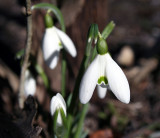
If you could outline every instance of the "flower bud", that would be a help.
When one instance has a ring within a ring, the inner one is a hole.
[[[50,105],[51,116],[52,115],[53,117],[56,112],[56,110],[58,110],[58,114],[57,123],[60,127],[61,126],[63,125],[63,121],[61,120],[63,120],[60,111],[59,113],[60,109],[63,110],[65,117],[67,113],[66,112],[66,104],[61,94],[57,93],[57,95],[52,97]]]

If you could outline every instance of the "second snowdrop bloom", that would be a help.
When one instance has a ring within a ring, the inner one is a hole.
[[[53,27],[53,23],[52,19],[48,13],[47,13],[45,17],[46,28],[43,40],[42,47],[42,48],[44,59],[48,66],[52,69],[54,69],[56,66],[58,62],[59,54],[60,51],[63,47],[72,57],[76,57],[77,53],[74,45],[72,41],[65,33],[54,26]]]
[[[91,98],[93,94],[95,88],[97,84],[98,86],[98,94],[100,98],[104,98],[105,94],[106,96],[107,88],[110,88],[114,94],[120,101],[125,103],[129,103],[130,99],[130,90],[128,82],[126,77],[122,70],[114,60],[113,60],[108,52],[108,48],[106,42],[103,38],[99,38],[98,42],[97,43],[97,52],[98,54],[88,68],[85,73],[82,79],[80,86],[80,91],[79,95],[81,103],[86,104]]]
[[[24,93],[26,97],[30,95],[34,96],[33,95],[35,94],[36,90],[36,82],[34,78],[28,69],[27,71],[26,69],[25,75],[24,88]]]
[[[51,115],[54,116],[54,115],[56,111],[56,110],[60,110],[60,108],[62,108],[64,112],[65,116],[67,114],[66,111],[66,104],[61,94],[57,93],[55,97],[54,95],[51,100],[50,107]],[[60,111],[58,112],[57,123],[60,127],[61,125],[62,127],[63,123]]]

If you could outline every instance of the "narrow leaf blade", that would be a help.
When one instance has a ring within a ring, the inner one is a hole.
[[[115,24],[112,20],[105,28],[102,33],[102,37],[105,39],[108,37],[113,30],[115,26]]]

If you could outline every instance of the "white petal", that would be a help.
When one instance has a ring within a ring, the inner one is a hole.
[[[36,81],[35,80],[29,71],[28,69],[25,73],[24,89],[24,93],[26,97],[30,95],[34,96],[33,95],[35,94],[36,90]]]
[[[110,88],[117,98],[121,101],[125,103],[129,103],[130,99],[130,90],[127,78],[126,77],[122,70],[118,65],[111,57],[109,54],[106,54],[106,58],[107,62],[106,70],[108,81]]]
[[[57,94],[57,95],[52,97],[51,101],[50,106],[51,115],[54,116],[55,111],[60,108],[62,108],[66,116],[66,104],[62,96],[58,93]],[[61,126],[63,123],[62,124],[62,119],[59,111],[57,119],[57,124]]]
[[[99,63],[98,65],[99,60],[97,59],[99,59],[98,55],[90,65],[86,71],[82,79],[80,86],[79,96],[80,100],[81,103],[85,104],[90,100],[92,95],[93,95],[94,90],[96,86],[99,75]]]
[[[61,94],[57,93],[57,95],[56,95],[60,102],[66,116],[66,104]]]
[[[58,60],[59,56],[59,52],[61,48],[60,49],[60,44],[61,42],[57,34],[55,29],[53,27],[51,28],[47,28],[44,35],[43,41],[42,48],[44,59],[49,67],[52,69],[54,69],[56,67]]]
[[[106,87],[102,87],[99,85],[97,85],[97,90],[99,98],[103,99],[106,95],[107,91],[107,88]]]
[[[77,54],[76,49],[73,42],[72,41],[68,36],[69,35],[65,35],[67,34],[55,27],[56,30],[59,36],[59,37],[63,44],[65,49],[69,52],[72,57],[76,57]]]
[[[99,60],[100,70],[99,75],[100,77],[105,76],[106,76],[106,70],[105,72],[106,64],[106,57],[105,59],[106,55],[99,55]]]

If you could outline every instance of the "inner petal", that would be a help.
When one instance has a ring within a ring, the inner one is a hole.
[[[102,87],[106,87],[106,86],[108,83],[107,77],[105,76],[107,76],[106,73],[106,60],[105,55],[99,55],[99,76],[101,77],[98,78],[97,85],[100,85]]]
[[[106,88],[108,83],[108,81],[106,77],[107,76],[101,76],[98,78],[97,85],[101,85],[99,86]]]

